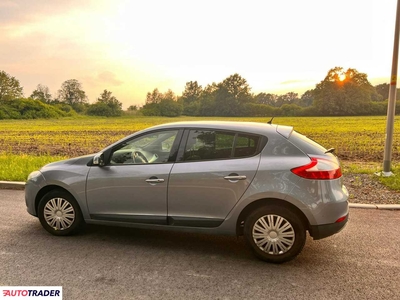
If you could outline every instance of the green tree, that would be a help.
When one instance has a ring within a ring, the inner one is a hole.
[[[208,84],[203,90],[200,96],[199,103],[198,111],[198,115],[205,116],[214,116],[215,114],[216,100],[215,101],[218,88],[218,86],[214,81],[212,84]]]
[[[290,92],[279,96],[278,97],[276,101],[276,106],[279,107],[280,107],[285,104],[293,104],[299,102],[298,94],[293,92]]]
[[[201,96],[203,92],[203,89],[201,85],[199,85],[197,81],[191,81],[186,83],[185,88],[178,102],[181,102],[183,106],[183,114],[186,115],[191,116],[195,116],[199,114],[200,102]]]
[[[278,95],[273,94],[269,93],[259,93],[259,94],[255,96],[255,102],[259,104],[263,104],[272,106],[276,106]]]
[[[23,97],[23,89],[20,85],[20,82],[14,77],[13,77],[4,71],[0,71],[0,100],[11,100],[16,98]]]
[[[230,96],[238,100],[247,100],[251,97],[250,93],[251,89],[246,80],[238,74],[236,72],[235,74],[230,76],[224,80],[223,81],[219,86],[221,88],[227,89],[226,90]]]
[[[307,90],[301,97],[299,103],[299,105],[303,107],[307,107],[312,106],[314,99],[314,90]]]
[[[71,106],[75,109],[75,107],[79,107],[80,104],[84,104],[87,103],[87,97],[85,93],[86,92],[82,90],[82,85],[78,80],[74,79],[69,79],[71,80],[64,81],[61,86],[61,87],[58,91],[58,100],[67,104]]]
[[[376,85],[375,88],[376,92],[382,97],[382,100],[388,100],[389,96],[389,93],[390,85],[386,83],[384,83],[382,84]]]
[[[198,102],[202,92],[203,92],[202,86],[197,83],[199,82],[195,81],[189,81],[191,82],[187,82],[185,86],[185,89],[182,94],[182,99],[185,104],[189,104],[194,102]]]
[[[365,73],[361,73],[354,69],[349,69],[345,71],[340,67],[335,67],[329,71],[325,79],[316,86],[314,94],[314,105],[317,111],[321,115],[360,115],[369,113],[371,102],[373,95],[376,95],[376,91],[369,82]]]
[[[251,89],[246,80],[238,74],[236,73],[228,77],[222,83],[218,84],[218,88],[216,92],[215,105],[215,114],[221,116],[239,116],[243,114],[241,112],[242,108],[241,106],[252,101],[252,96],[250,92]]]
[[[51,95],[48,87],[44,85],[40,84],[38,84],[36,88],[32,93],[30,97],[31,98],[35,100],[38,100],[44,103],[51,103],[52,101],[52,95]]]
[[[148,92],[146,96],[146,104],[150,104],[153,103],[157,104],[160,103],[163,98],[163,94],[159,92],[159,90],[157,88],[152,91],[153,92]]]
[[[137,111],[138,110],[138,106],[136,105],[130,105],[127,109],[127,111]]]
[[[103,92],[97,100],[97,102],[89,106],[87,113],[90,115],[105,116],[109,117],[114,116],[120,116],[122,113],[122,103],[114,96],[112,96],[112,92],[110,91],[104,90]]]
[[[163,94],[158,91],[158,89],[154,89],[152,93],[147,93],[146,99],[146,103],[141,110],[142,114],[146,116],[162,116],[175,117],[181,115],[182,111],[182,107],[180,103],[177,102],[177,98],[175,94],[170,90]]]

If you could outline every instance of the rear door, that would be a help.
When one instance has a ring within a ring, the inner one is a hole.
[[[256,173],[259,164],[262,140],[260,136],[243,133],[205,129],[186,130],[182,140],[184,144],[178,155],[178,159],[171,171],[168,190],[168,216],[170,224],[180,226],[211,227],[216,227],[220,225],[251,183]]]

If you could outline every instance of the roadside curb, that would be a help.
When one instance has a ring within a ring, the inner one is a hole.
[[[9,181],[0,181],[0,189],[7,189],[20,190],[24,190],[25,188],[25,182]]]
[[[400,210],[400,205],[394,204],[367,204],[353,203],[349,203],[349,207],[352,208],[372,209],[389,210]],[[0,181],[0,189],[25,190],[25,182],[9,181]]]
[[[349,207],[352,208],[356,208],[371,209],[390,210],[400,210],[400,205],[394,204],[365,204],[353,203],[349,203]]]

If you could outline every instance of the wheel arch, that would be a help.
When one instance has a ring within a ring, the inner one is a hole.
[[[66,189],[60,186],[56,185],[50,185],[43,187],[37,194],[35,200],[35,210],[37,214],[40,200],[48,193],[51,191],[56,190],[60,190],[65,192],[75,199],[75,197]]]
[[[269,205],[275,205],[286,208],[296,214],[301,220],[306,229],[309,230],[310,224],[305,214],[297,207],[289,202],[281,199],[273,198],[264,198],[252,202],[247,205],[240,213],[236,223],[236,235],[238,236],[243,235],[244,223],[247,217],[255,210],[261,207]]]

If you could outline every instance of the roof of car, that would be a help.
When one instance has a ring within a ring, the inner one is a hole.
[[[180,122],[168,123],[149,128],[149,129],[176,128],[202,128],[206,129],[213,128],[211,129],[229,130],[245,132],[253,133],[258,134],[274,133],[278,131],[281,134],[285,136],[286,135],[281,133],[286,132],[290,132],[294,129],[292,127],[272,124],[255,122],[246,122],[224,121],[186,121]]]
[[[269,130],[273,128],[275,129],[277,125],[271,125],[266,123],[248,122],[223,121],[222,121],[185,121],[181,122],[177,122],[169,123],[158,125],[152,128],[161,128],[165,127],[182,128],[182,127],[189,128],[206,128],[227,129],[237,130],[239,129],[247,131],[260,130]]]

